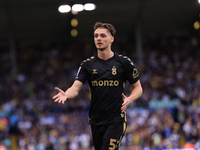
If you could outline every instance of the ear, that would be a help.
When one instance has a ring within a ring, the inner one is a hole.
[[[114,36],[111,36],[111,43],[114,42]]]

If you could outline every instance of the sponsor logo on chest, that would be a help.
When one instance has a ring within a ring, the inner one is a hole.
[[[93,80],[92,82],[91,80],[92,86],[118,86],[119,85],[119,81],[117,80],[102,80],[96,81],[98,80]],[[117,71],[116,66],[113,66],[111,70],[112,75],[116,75],[117,73]],[[98,74],[98,70],[96,69],[92,69],[92,74]]]

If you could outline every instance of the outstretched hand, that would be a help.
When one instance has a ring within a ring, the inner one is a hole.
[[[123,92],[122,95],[122,97],[124,102],[122,103],[121,112],[124,112],[128,106],[131,102],[128,97],[125,96]]]
[[[57,87],[55,87],[55,88],[59,93],[54,96],[53,97],[54,100],[55,98],[54,102],[58,102],[58,103],[62,102],[64,105],[64,103],[67,99],[67,97],[64,91]]]

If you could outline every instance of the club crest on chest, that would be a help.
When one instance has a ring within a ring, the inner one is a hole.
[[[117,74],[116,67],[117,66],[113,66],[112,70],[112,74],[115,75]]]

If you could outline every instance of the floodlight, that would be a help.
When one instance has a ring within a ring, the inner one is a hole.
[[[84,10],[82,9],[84,9],[82,4],[74,4],[72,7],[73,12],[74,11],[79,11],[77,12],[82,11]]]
[[[68,5],[61,5],[61,7],[60,5],[58,9],[60,13],[66,13],[70,11],[71,9],[72,8]]]
[[[92,10],[96,9],[96,5],[92,3],[87,3],[84,5],[84,9],[88,11],[92,11]]]

